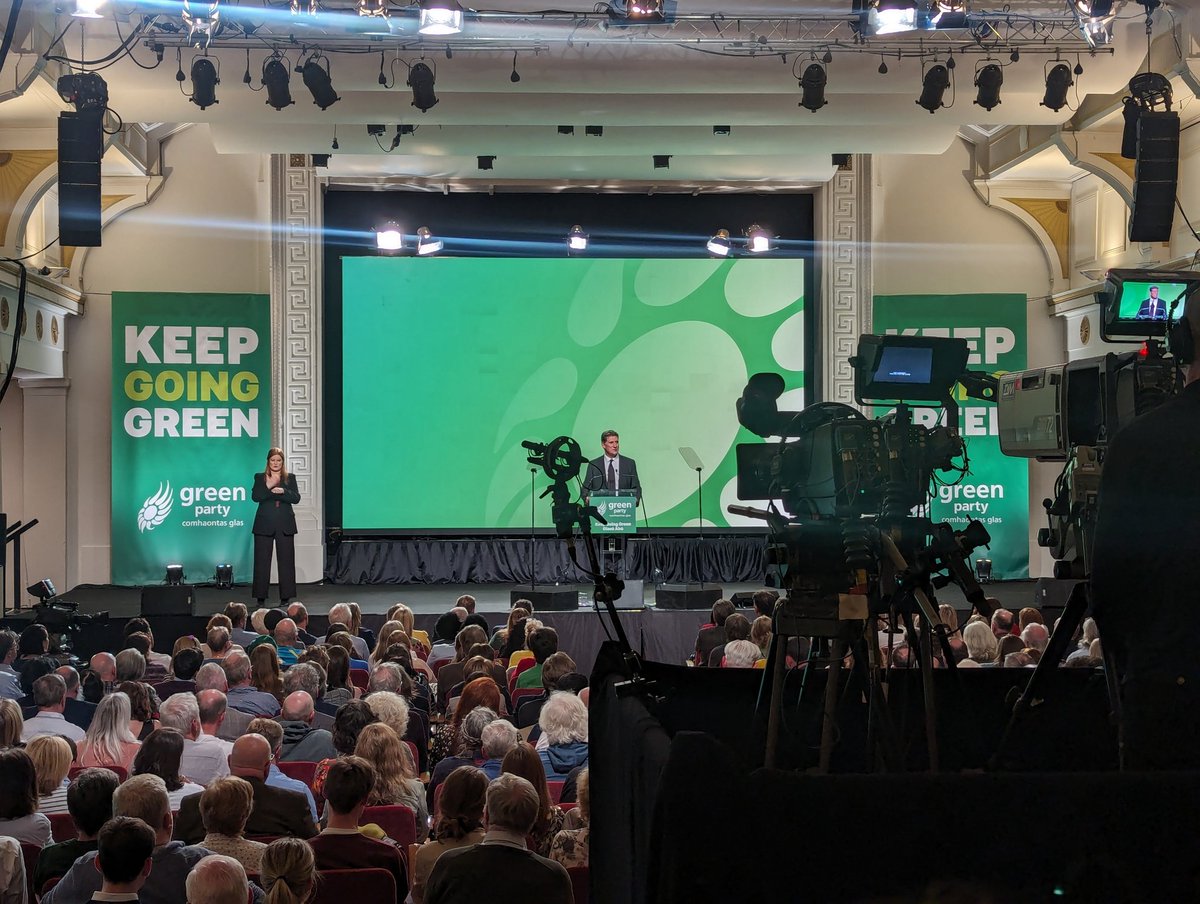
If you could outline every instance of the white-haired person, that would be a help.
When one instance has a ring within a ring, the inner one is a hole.
[[[726,645],[722,664],[723,668],[753,668],[758,659],[762,656],[759,648],[753,641],[746,639],[730,640]]]
[[[215,853],[200,860],[188,874],[185,885],[187,904],[245,904],[249,894],[249,883],[245,868],[238,860],[230,856]]]
[[[998,640],[990,625],[984,621],[972,621],[963,628],[962,633],[963,640],[966,646],[969,659],[981,664],[994,662],[997,654]]]
[[[539,753],[547,779],[551,781],[563,781],[574,768],[586,764],[588,759],[588,720],[587,709],[579,697],[569,692],[556,692],[551,694],[541,710],[538,723],[541,730],[539,741]]]
[[[85,737],[78,745],[76,760],[79,766],[96,767],[119,766],[129,775],[141,745],[131,730],[132,711],[130,699],[126,694],[118,691],[103,698],[98,705]]]

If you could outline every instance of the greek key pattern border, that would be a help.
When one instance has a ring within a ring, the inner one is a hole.
[[[855,155],[844,168],[839,169],[822,194],[825,234],[821,241],[823,282],[822,302],[824,399],[854,404],[854,381],[849,359],[854,353],[859,335],[870,331],[873,287],[871,271],[871,158],[865,155]]]

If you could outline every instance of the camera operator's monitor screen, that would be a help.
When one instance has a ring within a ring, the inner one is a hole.
[[[879,364],[873,376],[874,383],[925,384],[930,383],[933,358],[933,348],[885,347],[881,353]]]
[[[789,390],[780,403],[785,410],[804,408],[805,328],[805,260],[801,258],[738,259],[361,257],[342,259],[342,527],[354,531],[528,531],[532,516],[539,528],[551,526],[551,499],[530,499],[550,485],[540,468],[532,477],[522,440],[550,441],[563,434],[575,437],[588,461],[602,456],[601,432],[619,431],[619,454],[635,460],[650,528],[692,527],[698,522],[697,476],[678,451],[689,446],[704,464],[703,517],[707,526],[731,526],[723,503],[735,501],[736,443],[752,438],[738,423],[734,406],[753,372],[783,372]]]
[[[1166,336],[1169,316],[1177,320],[1183,316],[1187,299],[1200,283],[1194,278],[1195,274],[1180,271],[1156,273],[1132,270],[1110,270],[1105,291],[1100,297],[1104,308],[1102,320],[1102,337],[1107,340],[1127,338],[1137,340]]]

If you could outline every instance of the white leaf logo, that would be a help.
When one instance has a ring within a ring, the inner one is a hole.
[[[152,530],[163,523],[172,509],[173,499],[172,491],[168,480],[165,489],[161,483],[157,493],[147,498],[138,513],[137,519],[139,531]]]
[[[602,502],[597,505],[597,510],[600,516],[605,516],[608,508],[608,504]]]

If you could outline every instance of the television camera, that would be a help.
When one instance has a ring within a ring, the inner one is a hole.
[[[93,615],[78,613],[78,603],[59,598],[51,580],[45,579],[28,587],[26,591],[39,600],[31,609],[35,614],[34,623],[44,626],[49,634],[51,655],[68,660],[72,657],[75,637],[96,618],[107,619],[108,612]]]

